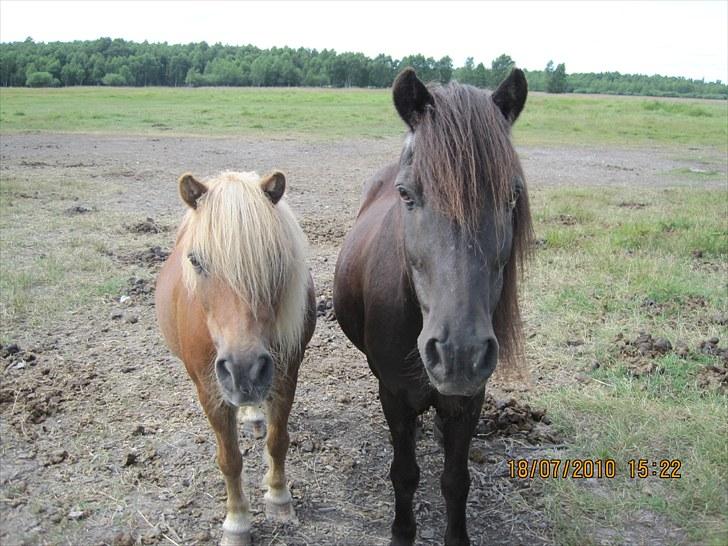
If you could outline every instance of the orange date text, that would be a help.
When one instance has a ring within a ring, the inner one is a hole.
[[[522,479],[580,479],[603,478],[614,478],[616,474],[616,462],[611,459],[511,459],[507,461],[510,478]]]

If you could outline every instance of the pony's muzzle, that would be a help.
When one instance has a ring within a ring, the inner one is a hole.
[[[431,337],[425,344],[423,362],[428,375],[433,385],[442,395],[465,396],[471,396],[477,393],[484,385],[496,368],[498,355],[498,343],[495,337],[489,337],[477,342],[463,343],[456,343],[450,340],[439,340]]]
[[[257,404],[263,401],[272,383],[274,367],[273,359],[267,351],[253,351],[242,354],[218,355],[215,365],[215,371],[223,396],[229,403],[238,406]]]

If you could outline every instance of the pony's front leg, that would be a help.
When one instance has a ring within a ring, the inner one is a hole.
[[[399,397],[389,392],[380,382],[379,392],[381,404],[391,433],[393,445],[393,459],[390,469],[390,477],[395,491],[395,518],[391,528],[392,534],[391,546],[411,546],[414,542],[416,531],[416,523],[413,510],[413,498],[419,482],[420,471],[416,460],[415,445],[415,437],[417,416],[416,412]]]
[[[484,391],[470,399],[466,399],[450,397],[441,399],[437,409],[437,414],[440,420],[445,454],[444,470],[441,477],[441,489],[446,502],[447,524],[444,545],[449,546],[469,546],[470,542],[467,531],[466,518],[466,504],[470,486],[470,478],[468,463],[470,443],[481,411],[484,395]]]
[[[236,414],[238,409],[223,402],[216,396],[209,396],[204,388],[197,388],[200,401],[216,436],[218,465],[225,478],[227,493],[227,511],[223,526],[223,532],[221,546],[249,546],[251,542],[251,519],[248,500],[243,492],[241,480],[242,464],[242,458],[238,444]]]
[[[267,490],[264,495],[267,517],[279,522],[298,523],[285,471],[285,463],[290,441],[288,430],[288,421],[296,390],[298,368],[300,363],[291,363],[272,389],[272,395],[266,404],[266,412],[268,416],[268,427],[266,443],[266,457],[268,465],[268,470],[263,481],[263,485]]]

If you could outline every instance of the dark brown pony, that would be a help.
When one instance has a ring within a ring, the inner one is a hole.
[[[334,285],[334,306],[339,323],[350,340],[366,355],[370,368],[378,379],[381,404],[392,435],[394,454],[390,475],[396,495],[391,545],[412,545],[417,530],[411,503],[420,478],[415,456],[416,416],[434,405],[437,413],[435,421],[444,441],[445,463],[441,484],[447,507],[446,546],[469,545],[465,514],[469,486],[468,457],[470,441],[483,404],[485,385],[500,358],[506,365],[518,362],[521,351],[521,326],[517,296],[518,272],[530,246],[531,226],[528,199],[521,166],[511,143],[510,128],[526,103],[527,85],[523,72],[515,69],[493,94],[466,85],[424,86],[411,68],[400,73],[393,86],[394,106],[409,128],[399,162],[384,168],[367,184],[354,227],[345,240],[337,263]]]
[[[222,545],[243,546],[250,544],[250,506],[241,484],[242,458],[238,445],[236,413],[239,407],[246,411],[264,405],[269,420],[266,447],[269,469],[264,479],[266,515],[282,521],[296,520],[285,472],[285,459],[289,443],[287,423],[295,393],[299,366],[315,325],[315,307],[313,283],[305,262],[305,237],[282,196],[285,190],[285,178],[279,171],[261,180],[255,173],[235,173],[227,172],[204,184],[185,174],[179,181],[180,195],[189,208],[179,230],[175,247],[158,275],[155,299],[158,322],[168,346],[183,362],[196,387],[200,402],[216,435],[218,464],[225,478],[227,491],[227,513],[223,525]]]

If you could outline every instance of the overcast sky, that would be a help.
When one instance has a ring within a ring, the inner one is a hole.
[[[350,1],[329,2],[299,1],[244,2],[240,1],[59,1],[0,0],[0,42],[20,41],[30,36],[36,41],[64,41],[96,39],[103,36],[138,41],[181,43],[202,41],[235,45],[252,44],[262,48],[286,46],[361,52],[371,57],[383,52],[397,59],[414,52],[438,58],[448,54],[459,67],[469,55],[486,64],[501,53],[507,53],[524,69],[543,69],[549,60],[566,63],[567,72],[619,71],[623,73],[658,74],[728,82],[728,0],[702,1],[540,2]]]

